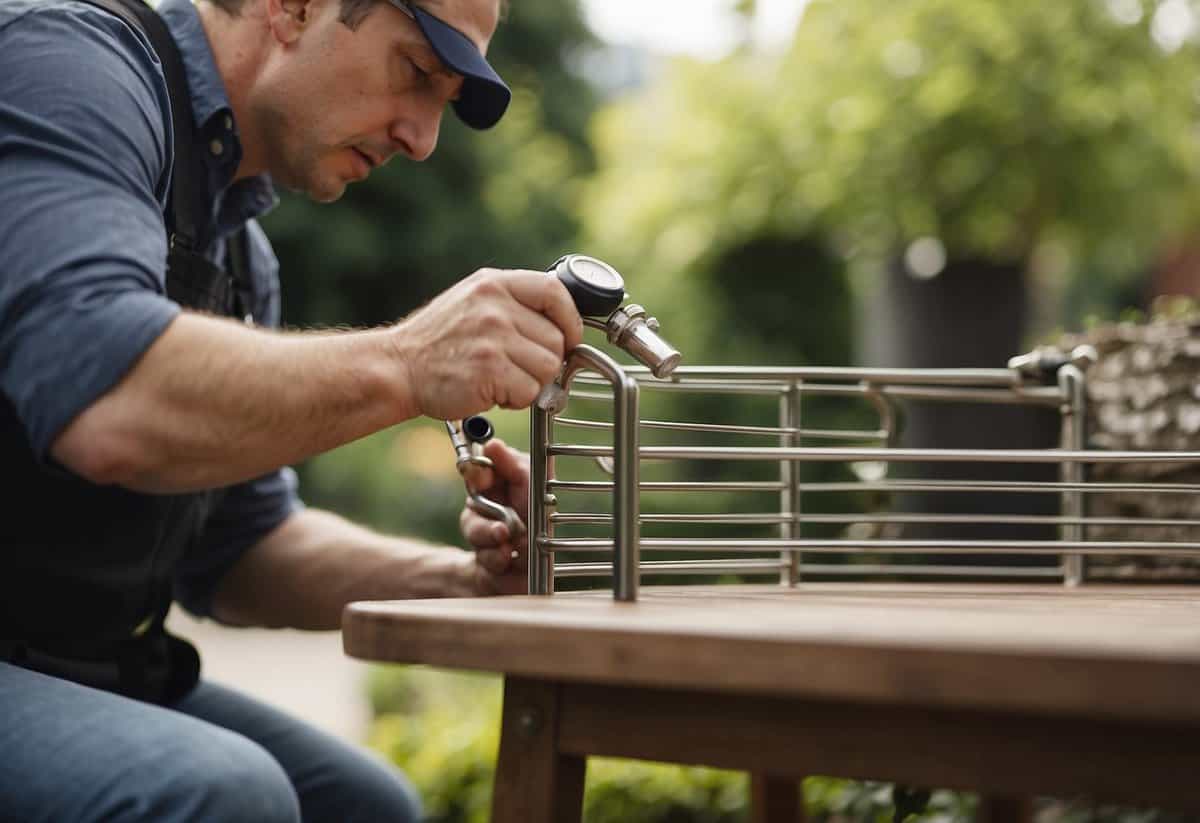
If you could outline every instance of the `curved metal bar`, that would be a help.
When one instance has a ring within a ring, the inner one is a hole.
[[[482,454],[482,443],[472,442],[463,434],[461,421],[443,421],[456,453],[456,467],[463,479],[467,494],[466,504],[469,508],[485,517],[505,523],[512,540],[517,540],[526,534],[525,524],[514,509],[485,497],[476,487],[474,477],[478,470],[493,467],[492,461]]]
[[[508,529],[511,538],[515,540],[523,537],[526,533],[525,524],[514,509],[492,500],[473,490],[468,490],[467,507],[487,518],[503,522]]]
[[[615,550],[614,569],[614,598],[621,601],[636,601],[640,558],[639,535],[639,388],[637,382],[626,374],[622,367],[604,353],[583,343],[570,351],[557,384],[563,398],[569,393],[573,379],[585,367],[601,374],[612,384],[614,407],[614,442],[607,455],[613,458],[613,546]],[[531,569],[542,557],[547,542],[531,538]],[[550,475],[548,470],[545,475],[532,478],[535,498]],[[548,527],[550,519],[543,510],[537,522]],[[544,425],[534,435],[548,435],[548,427]],[[554,452],[548,445],[544,450],[547,461]],[[553,412],[539,409],[548,422]],[[540,447],[543,441],[533,440],[534,448]]]

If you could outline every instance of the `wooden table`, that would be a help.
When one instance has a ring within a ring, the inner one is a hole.
[[[979,791],[992,820],[1022,819],[1023,797],[1085,795],[1108,801],[1200,811],[1200,588],[1020,585],[802,584],[792,589],[776,586],[643,587],[637,603],[616,603],[609,592],[562,593],[551,596],[357,603],[347,607],[343,620],[344,650],[356,658],[499,672],[506,675],[502,733],[493,803],[495,823],[561,823],[579,819],[586,757],[600,755],[712,765],[752,772],[756,821],[798,820],[796,780],[814,774]]]

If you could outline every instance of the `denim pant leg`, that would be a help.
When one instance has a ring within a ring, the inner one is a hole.
[[[18,823],[118,823],[216,821],[227,823],[298,823],[300,814],[297,796],[279,763],[260,746],[243,736],[183,714],[32,672],[0,662],[0,821]]]
[[[299,797],[303,820],[308,823],[416,823],[421,819],[421,809],[417,793],[402,772],[379,756],[365,748],[348,744],[288,714],[221,685],[202,680],[196,688],[171,708],[236,732],[260,744],[282,765]]]

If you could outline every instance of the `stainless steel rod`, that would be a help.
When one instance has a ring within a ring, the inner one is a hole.
[[[692,459],[697,460],[807,460],[819,462],[860,461],[895,462],[973,462],[1058,464],[1065,462],[1095,463],[1200,463],[1200,452],[1085,451],[1056,449],[1038,450],[975,449],[888,449],[884,448],[786,447],[648,446],[640,449],[640,457],[644,460]],[[549,445],[549,453],[558,456],[613,457],[612,447],[560,444]]]
[[[653,379],[648,381],[636,380],[639,386],[650,390],[669,393],[694,393],[769,396],[777,395],[787,390],[786,384],[770,382],[738,381],[706,382],[666,382]],[[579,397],[590,400],[606,400],[612,396],[602,392],[584,392],[572,392],[572,398]],[[846,391],[839,387],[837,393],[857,394],[862,392],[854,390]]]
[[[1076,365],[1068,364],[1059,369],[1057,376],[1058,385],[1066,401],[1061,408],[1060,447],[1064,449],[1077,450],[1086,448],[1086,405],[1085,378],[1083,373]],[[1085,556],[1078,553],[1063,556],[1064,583],[1068,586],[1077,586],[1083,584],[1086,574]],[[1086,500],[1080,491],[1073,489],[1062,492],[1060,510],[1063,515],[1072,519],[1085,514]],[[1064,462],[1059,467],[1060,480],[1069,484],[1084,483],[1087,466],[1081,463]],[[1082,526],[1073,522],[1060,528],[1060,539],[1066,542],[1081,542],[1086,536]]]
[[[801,484],[800,489],[805,492],[820,493],[831,492],[892,492],[905,491],[1035,493],[1075,489],[1087,493],[1139,493],[1200,494],[1200,484],[1145,483],[1141,484],[1093,482],[1070,484],[1053,481],[1042,482],[980,481],[958,481],[859,481]],[[678,492],[779,491],[785,488],[784,484],[772,481],[682,482],[656,481],[643,481],[640,487],[643,492],[667,491]],[[551,491],[608,492],[612,489],[612,481],[581,481],[551,480],[549,486]]]
[[[829,383],[825,384],[807,383],[800,387],[801,394],[816,395],[853,396],[875,391],[895,399],[904,399],[946,402],[1007,403],[1022,405],[1055,405],[1063,401],[1057,389],[1049,387],[974,388],[963,386],[913,386],[872,383]],[[655,379],[639,380],[639,385],[659,392],[682,393],[736,394],[767,395],[787,392],[787,384],[746,380],[707,381],[688,379],[665,382]],[[590,399],[605,399],[607,394],[587,392],[574,395]]]
[[[717,424],[685,423],[674,423],[665,421],[643,420],[640,427],[646,429],[693,432],[745,434],[770,436],[793,435],[812,439],[847,440],[883,440],[888,434],[882,430],[860,430],[798,429],[782,427],[748,426]],[[556,423],[561,427],[569,427],[602,430],[611,430],[614,425],[610,422],[561,417],[556,417]]]
[[[659,523],[694,524],[698,525],[705,524],[776,525],[790,523],[794,520],[792,515],[773,513],[754,514],[642,514],[639,521],[644,524]],[[607,513],[559,513],[551,516],[551,522],[561,525],[606,524],[611,522],[612,515]]]
[[[1066,483],[1054,481],[1038,482],[996,481],[862,481],[801,484],[805,492],[859,492],[863,491],[886,492],[906,491],[1027,493],[1034,492],[1056,492],[1068,489],[1094,493],[1139,493],[1146,492],[1170,494],[1200,494],[1200,484],[1140,483],[1112,483],[1100,482]]]
[[[801,394],[810,395],[853,396],[874,392],[894,398],[946,402],[999,403],[1038,405],[1055,405],[1063,401],[1058,391],[1052,387],[1008,388],[984,388],[929,386],[914,386],[862,383],[807,383],[800,387]],[[655,380],[639,381],[639,385],[655,391],[671,393],[745,394],[766,396],[786,392],[788,388],[787,384],[749,381],[707,381],[685,380],[666,382]],[[588,399],[599,399],[605,396],[601,393],[588,393]]]
[[[913,577],[948,577],[1011,578],[1062,579],[1062,570],[1058,567],[994,567],[917,565],[897,564],[804,564],[802,571],[806,574],[819,576],[848,575]]]
[[[543,493],[553,475],[553,462],[545,450],[545,445],[552,436],[552,417],[536,405],[531,409],[530,438],[531,442],[529,516],[527,521],[529,534],[528,551],[528,589],[531,594],[548,595],[553,593],[554,567],[554,558],[552,554],[543,550],[537,539],[537,535],[553,536],[553,528],[549,518],[552,507],[549,493]]]
[[[613,579],[614,599],[631,603],[637,598],[640,557],[639,538],[639,435],[639,384],[626,374],[622,367],[604,353],[588,345],[580,345],[572,350],[565,363],[561,380],[561,387],[569,393],[573,378],[581,369],[590,368],[608,378],[612,385],[614,402],[613,415],[615,422],[613,444],[608,450],[613,458],[613,508],[612,523],[615,552]],[[553,454],[548,447],[544,453]]]
[[[801,574],[812,576],[892,576],[904,578],[919,577],[960,577],[971,578],[1062,579],[1062,570],[1057,567],[986,567],[962,566],[917,566],[898,564],[802,564]],[[781,562],[773,559],[735,561],[657,561],[643,562],[641,570],[642,575],[669,574],[712,574],[716,573],[747,574],[774,574],[781,568]],[[600,577],[610,575],[613,567],[608,563],[564,563],[556,566],[556,576],[564,578]]]
[[[733,491],[780,491],[787,487],[784,483],[777,481],[740,481],[717,482],[681,481],[677,482],[663,481],[642,481],[639,489],[644,492],[710,492]],[[552,491],[607,492],[612,490],[612,481],[582,481],[551,480],[548,488]]]
[[[1151,541],[1005,541],[933,540],[785,539],[647,538],[641,541],[641,548],[649,550],[702,552],[717,551],[742,552],[762,552],[788,549],[828,552],[872,552],[902,554],[1008,554],[1055,555],[1068,551],[1099,555],[1200,555],[1200,543]],[[558,552],[603,553],[612,551],[613,541],[605,539],[581,538],[557,538],[538,541],[544,550]]]
[[[656,561],[642,562],[640,570],[641,574],[675,574],[688,575],[711,574],[778,574],[782,566],[778,559],[766,559],[760,560],[744,559],[738,560],[704,561]],[[581,577],[604,576],[612,573],[612,565],[608,563],[568,563],[557,566],[556,573],[558,577]]]
[[[800,381],[807,387],[808,382],[825,380],[862,381],[883,384],[912,383],[946,385],[1011,386],[1016,382],[1016,374],[1008,369],[963,368],[955,369],[918,369],[839,367],[764,367],[742,366],[680,366],[673,371],[669,383],[692,379],[774,380],[787,382]],[[640,379],[653,378],[647,368],[639,366],[623,367],[627,373]]]
[[[1050,388],[1037,388],[1018,392],[1009,390],[891,386],[881,386],[880,391],[886,396],[896,399],[954,402],[985,403],[1002,403],[1007,404],[1055,406],[1063,401],[1057,390]]]
[[[828,514],[747,513],[712,514],[659,513],[641,515],[640,522],[648,524],[683,524],[772,525],[795,522],[802,523],[846,524],[853,523],[904,524],[987,524],[1113,526],[1134,528],[1155,527],[1200,527],[1200,520],[1192,519],[1134,518],[1118,518],[1046,515],[966,514],[962,515],[866,513]],[[580,512],[576,513],[557,513],[551,516],[550,521],[557,524],[606,524],[611,522],[612,514],[600,512]]]

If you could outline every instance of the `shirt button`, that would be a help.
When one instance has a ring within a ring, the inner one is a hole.
[[[218,139],[213,139],[209,144],[210,152],[215,156],[219,156],[223,154],[224,150],[224,145],[222,141]]]

